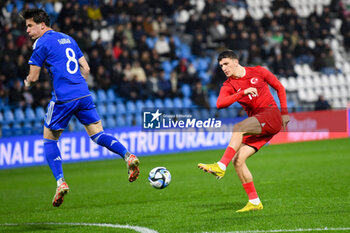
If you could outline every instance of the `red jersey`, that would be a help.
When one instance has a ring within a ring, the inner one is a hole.
[[[217,108],[225,108],[238,101],[246,112],[247,112],[248,116],[252,116],[258,113],[262,110],[268,107],[278,107],[269,89],[268,84],[274,88],[277,91],[281,106],[281,114],[288,114],[287,105],[286,95],[285,90],[283,86],[279,81],[271,72],[264,68],[260,66],[255,67],[244,67],[247,73],[241,78],[234,78],[230,77],[224,82],[217,100]],[[244,95],[244,90],[250,87],[253,87],[257,89],[258,96]]]

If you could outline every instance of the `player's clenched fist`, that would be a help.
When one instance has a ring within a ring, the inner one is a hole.
[[[258,94],[257,89],[253,87],[250,87],[246,89],[245,88],[244,93],[246,95],[250,95],[254,97],[259,95]]]
[[[24,82],[25,87],[30,87],[30,83],[26,80],[28,79],[25,79]]]

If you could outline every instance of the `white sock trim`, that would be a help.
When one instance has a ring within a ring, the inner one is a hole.
[[[61,179],[57,180],[57,186],[59,186],[65,181],[64,178],[59,178]]]
[[[260,199],[258,198],[253,199],[248,201],[255,205],[257,205],[261,203]]]
[[[217,163],[221,169],[225,171],[226,169],[226,165],[219,161],[218,163],[217,161]]]

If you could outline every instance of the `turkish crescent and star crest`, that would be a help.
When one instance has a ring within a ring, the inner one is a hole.
[[[251,84],[255,84],[259,82],[257,81],[260,80],[256,77],[254,77],[250,79]]]

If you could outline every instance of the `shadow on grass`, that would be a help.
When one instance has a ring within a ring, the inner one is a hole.
[[[203,203],[191,204],[187,206],[190,208],[194,208],[202,210],[201,212],[212,212],[226,210],[230,210],[235,211],[238,209],[242,208],[247,203],[243,202],[223,202],[219,203]],[[206,211],[203,211],[204,210]]]

